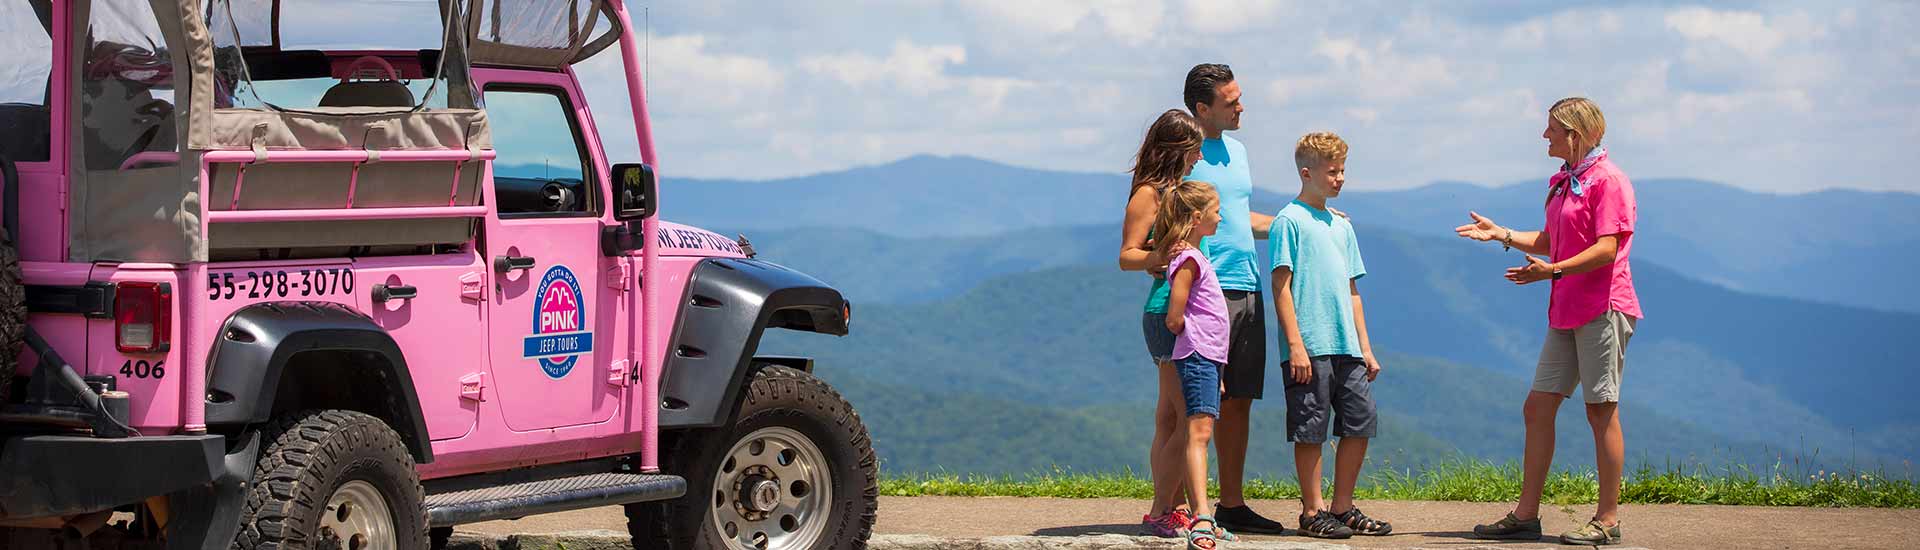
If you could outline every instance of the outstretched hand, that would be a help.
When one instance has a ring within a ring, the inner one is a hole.
[[[1492,220],[1471,211],[1470,216],[1475,222],[1457,227],[1456,232],[1459,236],[1480,241],[1490,241],[1498,239],[1504,236],[1503,232],[1499,226]]]
[[[1550,264],[1539,258],[1530,254],[1526,256],[1528,264],[1524,266],[1509,268],[1505,277],[1519,286],[1543,280],[1552,279],[1553,269]]]

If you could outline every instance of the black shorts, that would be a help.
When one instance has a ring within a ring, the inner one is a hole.
[[[1236,290],[1223,290],[1227,302],[1230,327],[1230,339],[1227,364],[1222,376],[1225,386],[1225,399],[1262,399],[1267,358],[1266,345],[1269,336],[1265,328],[1264,300],[1261,293]]]

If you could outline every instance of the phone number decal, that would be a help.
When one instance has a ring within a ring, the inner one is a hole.
[[[248,270],[210,273],[207,291],[209,300],[263,299],[276,298],[315,297],[353,293],[356,276],[351,268],[333,269],[271,270]]]

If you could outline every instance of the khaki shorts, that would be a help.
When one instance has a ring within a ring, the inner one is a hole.
[[[1581,327],[1572,330],[1550,329],[1540,355],[1532,390],[1570,397],[1576,385],[1583,387],[1584,400],[1590,404],[1618,402],[1623,378],[1625,349],[1633,333],[1637,319],[1617,311],[1610,310]]]

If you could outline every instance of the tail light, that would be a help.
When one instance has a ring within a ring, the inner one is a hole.
[[[116,346],[120,352],[164,352],[170,350],[171,330],[171,285],[166,283],[142,282],[121,282],[115,284],[114,315],[116,327]]]

